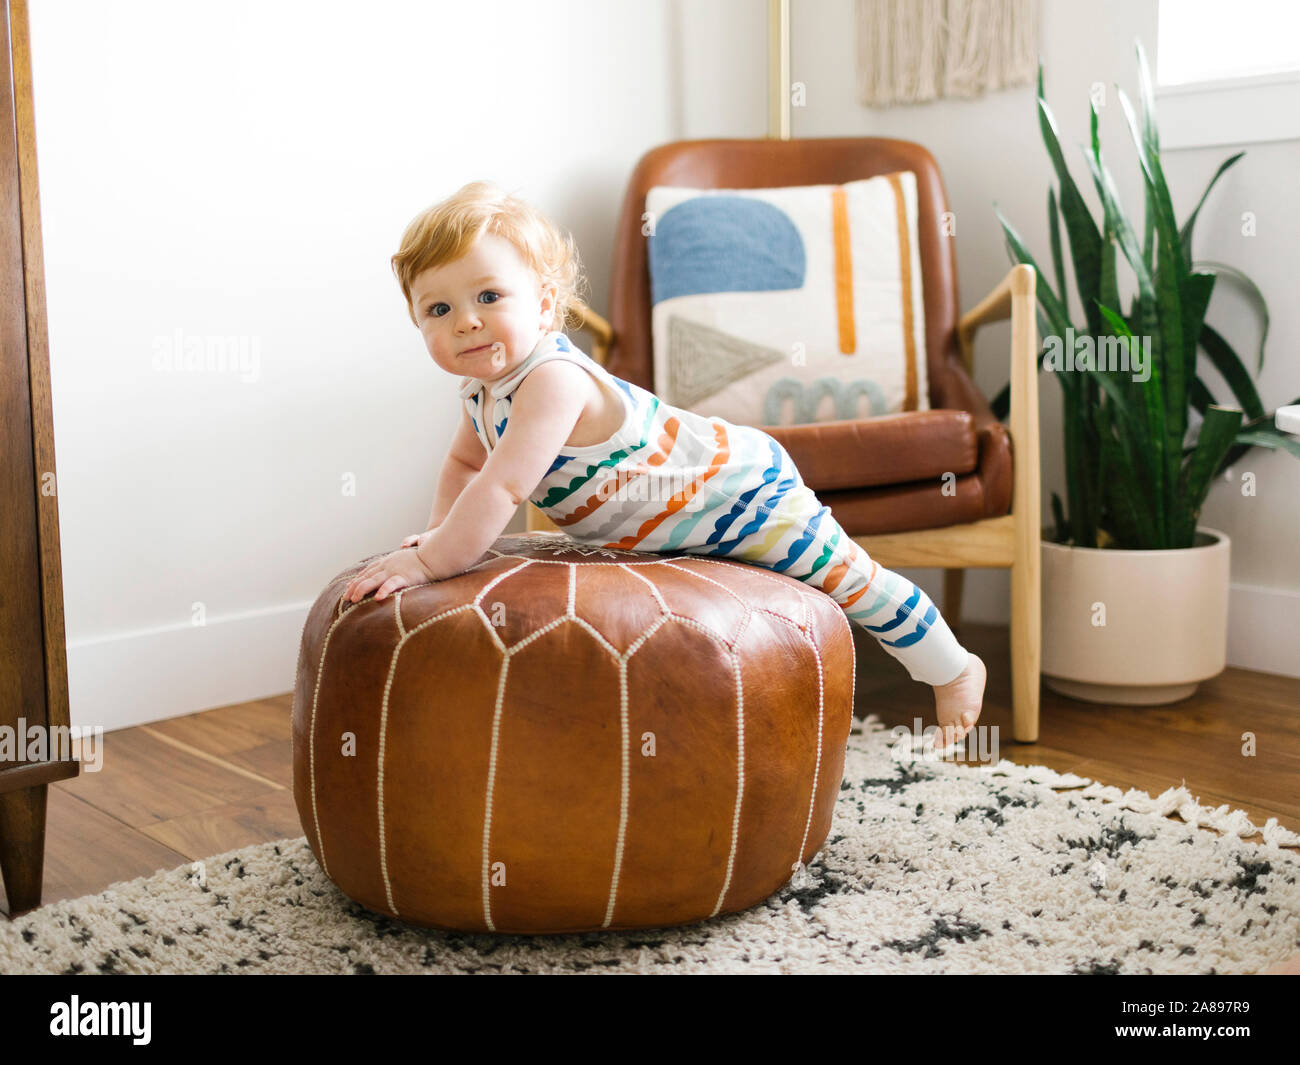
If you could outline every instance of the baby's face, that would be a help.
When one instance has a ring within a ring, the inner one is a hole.
[[[436,364],[449,373],[490,381],[506,375],[531,353],[540,337],[551,328],[555,294],[554,285],[540,290],[538,279],[511,242],[495,234],[485,234],[462,259],[423,271],[414,280],[411,290],[417,325]]]

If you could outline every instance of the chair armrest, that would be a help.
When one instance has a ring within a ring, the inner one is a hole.
[[[587,330],[593,337],[591,357],[601,365],[605,365],[613,338],[614,332],[610,323],[581,301],[576,299],[570,308],[569,319],[576,320],[577,328]]]
[[[1009,317],[1012,313],[1012,296],[1028,296],[1032,303],[1035,293],[1036,275],[1033,268],[1024,263],[1012,268],[982,301],[960,318],[957,330],[962,359],[968,373],[973,372],[973,343],[975,334],[980,326]]]
[[[1013,454],[1012,509],[1016,519],[1017,542],[1035,551],[1041,534],[1038,381],[1039,365],[1036,308],[1036,270],[1027,264],[1019,264],[1012,269],[986,298],[959,320],[958,334],[963,360],[969,368],[973,360],[971,344],[975,332],[982,324],[1011,317],[1009,430]]]

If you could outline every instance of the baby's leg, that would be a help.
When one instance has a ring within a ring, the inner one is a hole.
[[[809,489],[800,480],[772,506],[760,506],[758,518],[733,539],[722,538],[687,549],[762,565],[819,588],[839,603],[848,617],[874,637],[880,646],[906,668],[911,678],[935,687],[939,725],[955,730],[949,735],[959,736],[974,724],[981,708],[985,673],[982,661],[961,646],[937,608],[923,590],[899,574],[879,566],[848,535]]]
[[[958,641],[934,603],[922,589],[898,573],[881,567],[853,542],[823,506],[815,536],[829,546],[829,558],[825,550],[803,553],[807,562],[782,571],[822,589],[841,605],[848,617],[872,635],[881,647],[905,667],[912,679],[937,687],[953,681],[965,669],[970,654]]]
[[[966,666],[969,655],[957,640],[935,604],[922,589],[898,573],[881,567],[853,542],[845,537],[847,557],[839,565],[842,571],[831,570],[824,579],[829,582],[838,579],[836,586],[826,591],[842,605],[847,616],[871,634],[885,651],[903,664],[913,679],[935,686],[946,684],[956,678]]]
[[[927,594],[901,575],[881,567],[849,539],[851,549],[847,563],[851,575],[849,587],[860,585],[856,590],[831,595],[843,604],[846,614],[872,634],[886,651],[901,662],[913,678],[931,684],[935,690],[937,720],[944,733],[941,747],[961,737],[975,724],[981,710],[986,673],[982,660],[962,647]],[[858,576],[865,568],[871,571],[864,585]]]

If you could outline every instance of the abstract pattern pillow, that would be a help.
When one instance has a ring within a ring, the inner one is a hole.
[[[913,172],[899,172],[843,184],[760,189],[702,189],[655,185],[647,193],[655,391],[673,405],[740,424],[779,425],[859,418],[928,408],[925,320],[916,224],[916,184]]]

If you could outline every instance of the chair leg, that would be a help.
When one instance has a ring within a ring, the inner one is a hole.
[[[1015,562],[1011,568],[1011,644],[1013,735],[1017,742],[1037,743],[1039,730],[1041,646],[1041,551],[1039,543],[1017,545]]]
[[[960,631],[961,616],[965,569],[945,569],[944,576],[943,609],[944,618],[951,630],[957,635]]]
[[[20,914],[39,907],[41,899],[48,785],[44,784],[0,793],[0,873],[3,877],[8,903],[8,916],[12,919]]]
[[[558,530],[558,526],[543,512],[538,507],[526,502],[526,531],[553,531]]]

